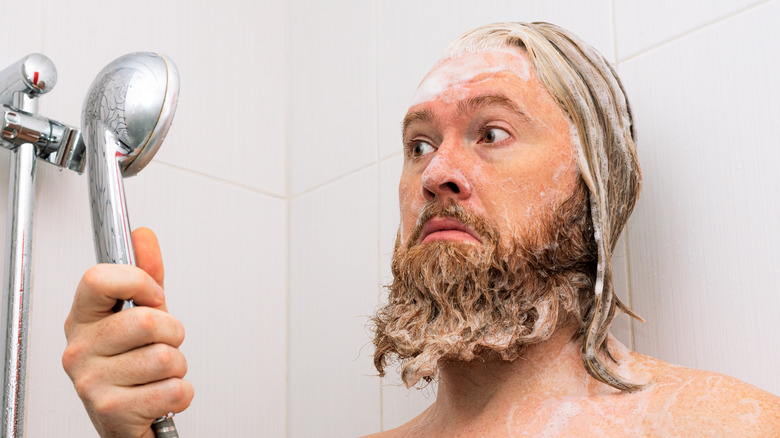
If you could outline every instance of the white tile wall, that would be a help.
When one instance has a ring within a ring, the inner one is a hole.
[[[376,156],[376,95],[374,1],[356,0],[337,0],[325,2],[290,0],[291,19],[290,30],[291,69],[290,74],[290,177],[291,193],[295,195],[372,163]]]
[[[290,200],[290,236],[289,395],[288,425],[290,437],[303,438],[347,436],[356,436],[378,431],[380,427],[380,385],[373,364],[373,350],[367,322],[377,306],[378,251],[377,242],[377,167],[372,166]]]
[[[84,0],[75,7],[73,2],[50,1],[46,3],[43,50],[50,54],[60,73],[60,83],[46,100],[49,116],[78,125],[82,102],[89,85],[103,66],[123,54],[136,51],[156,51],[168,55],[177,65],[180,71],[181,93],[175,121],[169,133],[169,140],[181,147],[174,148],[169,144],[159,150],[156,160],[279,196],[285,195],[287,84],[287,11],[285,1],[164,1],[142,0],[134,2],[130,8],[127,3]]]
[[[709,0],[705,1],[695,0],[682,1],[672,0],[658,0],[650,2],[639,0],[613,0],[616,35],[616,43],[618,59],[622,60],[646,49],[686,33],[706,24],[738,12],[755,5],[765,3],[767,1],[747,0]]]
[[[780,360],[777,338],[780,328],[776,314],[780,304],[777,288],[780,283],[780,195],[780,176],[775,168],[780,159],[780,144],[773,130],[780,118],[779,52],[780,2],[774,1],[673,42],[619,66],[633,103],[639,131],[639,153],[644,173],[644,190],[629,229],[632,296],[636,310],[648,319],[648,325],[635,324],[635,342],[639,351],[689,366],[727,373],[780,395],[780,385],[776,365]]]

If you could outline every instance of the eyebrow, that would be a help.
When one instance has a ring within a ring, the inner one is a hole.
[[[497,93],[495,94],[488,94],[475,96],[463,101],[458,102],[456,109],[457,116],[461,117],[485,107],[492,106],[500,106],[512,112],[525,121],[531,121],[531,119],[515,102],[504,94]]]
[[[508,110],[527,122],[533,121],[514,101],[505,95],[500,93],[475,96],[457,103],[456,108],[456,115],[460,117],[488,106],[499,106]],[[433,111],[428,109],[409,112],[404,118],[402,125],[402,134],[404,138],[408,129],[412,124],[430,122],[434,117]]]
[[[431,121],[433,118],[433,113],[429,108],[424,110],[420,110],[409,113],[405,116],[402,125],[402,133],[404,137],[410,125],[417,123],[422,123]]]

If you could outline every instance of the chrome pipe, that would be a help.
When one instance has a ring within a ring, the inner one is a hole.
[[[27,362],[28,332],[28,319],[30,303],[31,252],[32,248],[35,175],[37,153],[36,148],[32,143],[27,142],[22,144],[12,151],[9,180],[9,194],[6,230],[6,264],[4,273],[2,306],[2,321],[5,321],[5,332],[2,338],[2,349],[4,369],[2,425],[3,437],[11,438],[24,437],[24,411]],[[29,113],[37,113],[37,100],[17,91],[12,103],[15,107],[22,109]]]
[[[170,127],[178,100],[179,80],[178,72],[172,61],[163,55],[151,53],[132,53],[114,60],[100,72],[92,84],[85,100],[82,113],[82,132],[87,151],[87,164],[95,250],[98,263],[130,264],[135,265],[134,252],[130,236],[130,228],[122,178],[135,175],[147,165],[161,145]],[[158,438],[178,438],[172,417],[172,413],[156,420],[152,427]],[[133,306],[133,302],[126,302],[124,308]]]

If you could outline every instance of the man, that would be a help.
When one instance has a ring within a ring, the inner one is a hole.
[[[629,107],[616,75],[602,56],[567,31],[549,24],[495,24],[469,32],[454,42],[419,87],[403,124],[404,168],[399,187],[401,222],[393,262],[393,278],[388,303],[375,315],[375,363],[381,375],[389,360],[401,360],[402,379],[410,387],[422,380],[438,379],[437,399],[430,408],[404,426],[379,436],[720,436],[780,436],[780,398],[726,376],[674,366],[631,352],[607,333],[616,310],[631,312],[612,294],[610,256],[638,196],[640,180]],[[182,324],[164,312],[162,265],[155,239],[147,229],[134,232],[139,267],[97,266],[84,274],[65,328],[69,344],[62,360],[97,429],[104,435],[150,436],[149,423],[161,414],[186,408],[192,397],[192,387],[183,379],[187,364],[177,348],[183,339]],[[131,298],[145,307],[112,315],[114,300]]]

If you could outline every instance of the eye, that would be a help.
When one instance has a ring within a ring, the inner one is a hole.
[[[509,134],[505,130],[498,128],[486,128],[482,137],[482,142],[489,144],[499,142],[508,138],[509,138]]]
[[[432,145],[424,141],[413,141],[410,145],[411,156],[416,158],[434,151],[436,149]]]

